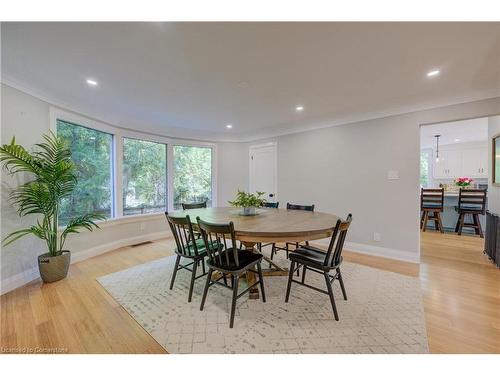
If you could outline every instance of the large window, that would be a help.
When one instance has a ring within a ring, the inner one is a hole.
[[[99,213],[108,218],[112,217],[113,209],[112,199],[113,195],[112,161],[113,135],[57,119],[57,134],[68,142],[76,168],[78,182],[72,196],[61,202],[60,224],[65,225],[72,217],[92,212]]]
[[[420,166],[420,185],[425,188],[431,186],[431,182],[432,176],[431,178],[432,168],[432,149],[421,149]]]
[[[166,144],[128,138],[123,138],[123,215],[131,215],[166,211],[167,199],[167,148]]]
[[[208,206],[211,206],[212,200],[212,148],[208,147],[191,146],[183,145],[175,145],[173,148],[174,182],[173,180],[174,194],[174,209],[181,209],[181,203],[201,202],[206,201]]]

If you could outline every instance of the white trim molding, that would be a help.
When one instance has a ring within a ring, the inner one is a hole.
[[[81,251],[71,253],[71,264],[79,262],[124,247],[148,241],[153,241],[171,237],[171,232],[168,230],[132,237],[111,242]],[[37,266],[12,276],[2,281],[1,280],[0,295],[1,295],[20,287],[30,282],[39,278],[39,272]],[[71,267],[69,273],[71,273]]]
[[[345,242],[344,249],[353,252],[368,255],[380,257],[402,261],[412,263],[420,264],[420,254],[412,252],[402,250],[370,245],[366,244],[351,242]],[[319,244],[323,246],[328,246],[331,238],[322,239],[313,241],[310,242]]]

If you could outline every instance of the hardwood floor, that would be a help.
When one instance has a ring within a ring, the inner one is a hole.
[[[163,240],[138,247],[127,247],[71,265],[68,278],[57,283],[44,285],[37,281],[1,296],[1,329],[0,348],[4,351],[15,348],[39,348],[72,353],[165,353],[164,349],[143,330],[139,325],[96,281],[97,277],[172,254],[172,240]],[[473,237],[427,232],[422,234],[422,264],[418,265],[353,253],[345,252],[345,260],[421,278],[421,282],[430,349],[434,353],[500,353],[500,270],[491,264],[482,253],[483,241]]]

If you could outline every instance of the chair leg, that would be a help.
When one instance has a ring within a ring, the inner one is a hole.
[[[302,273],[303,271],[302,276],[301,282],[303,283],[305,282],[305,278],[307,267],[305,264],[303,267]]]
[[[422,231],[425,232],[426,230],[428,219],[428,211],[424,211],[424,221]]]
[[[230,328],[233,328],[234,323],[234,319],[236,304],[238,293],[239,275],[235,275],[234,279],[233,292],[231,309],[230,322]]]
[[[295,265],[295,262],[292,261],[290,266],[288,282],[287,287],[285,302],[287,303],[289,300],[289,298],[291,287],[293,276],[294,269]]]
[[[191,277],[190,290],[189,288],[188,302],[191,302],[192,298],[193,291],[196,275],[198,265],[198,261],[194,261],[193,264],[193,268]]]
[[[458,233],[460,222],[460,213],[459,216],[457,220],[455,228],[455,232]]]
[[[276,252],[275,247],[275,243],[273,243],[272,246],[271,250],[271,254],[270,259],[273,260],[274,253]]]
[[[433,214],[432,218],[434,222],[434,227],[436,231],[439,231],[439,226],[438,217],[439,213],[437,212],[433,212]]]
[[[262,298],[262,300],[265,304],[266,300],[265,291],[264,287],[263,274],[262,276],[261,262],[257,263],[257,268],[259,276],[259,281],[261,292]]]
[[[261,252],[262,252],[262,243],[258,243],[257,246],[258,251]]]
[[[326,273],[325,271],[324,276],[326,283],[330,300],[334,315],[336,321],[340,320],[339,319],[337,311],[334,297],[333,292],[332,286],[330,282],[330,278],[327,272]]]
[[[424,218],[425,214],[425,211],[422,211],[420,223],[420,229],[424,228],[423,227]]]
[[[207,273],[206,272],[205,267],[205,260],[203,257],[201,260],[203,274]]]
[[[205,302],[210,284],[212,276],[213,270],[212,268],[209,268],[203,294],[200,306],[200,311],[202,311],[204,307]]]
[[[436,214],[437,216],[437,220],[438,226],[440,233],[444,233],[443,225],[442,222],[440,212],[438,212]]]
[[[478,228],[477,228],[479,233],[478,233],[480,236],[480,238],[484,238],[484,234],[482,229],[480,219],[479,221],[479,216],[478,214],[474,214],[475,219],[477,222],[477,224]]]
[[[177,256],[174,269],[172,276],[171,282],[170,284],[170,288],[168,289],[172,290],[173,288],[174,283],[179,266],[180,261],[181,257],[182,256],[178,255]]]
[[[340,269],[341,268],[337,269],[338,274],[338,278],[341,288],[344,299],[345,300],[347,300],[347,296],[341,273]]]
[[[465,215],[464,213],[460,213],[459,218],[459,224],[458,231],[458,235],[460,235],[462,234],[463,224],[464,226]]]

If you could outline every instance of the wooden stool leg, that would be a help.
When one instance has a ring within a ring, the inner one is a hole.
[[[437,232],[439,229],[438,221],[437,217],[437,213],[438,212],[434,211],[432,213],[431,219],[433,220],[434,224],[434,228]]]
[[[437,220],[438,226],[440,233],[444,233],[444,231],[441,218],[440,213],[441,212],[437,212],[436,214],[437,216]]]
[[[461,235],[462,233],[462,231],[464,223],[465,215],[464,213],[460,213],[459,218],[458,235]]]
[[[472,214],[474,230],[476,235],[479,235],[479,223],[478,216],[476,214]]]
[[[428,211],[424,211],[424,218],[423,229],[422,229],[424,233],[426,230],[428,219]]]
[[[474,219],[477,223],[477,227],[478,233],[480,236],[480,238],[484,238],[483,230],[482,229],[478,214],[474,214]]]

